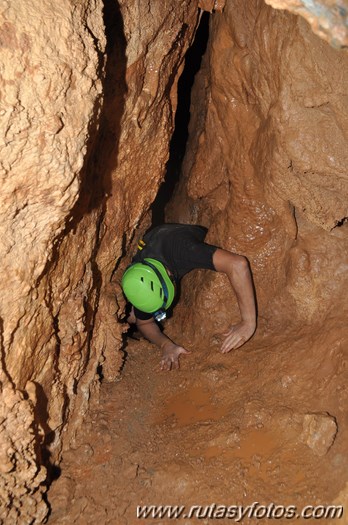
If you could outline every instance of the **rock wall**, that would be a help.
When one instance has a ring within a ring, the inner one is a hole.
[[[348,57],[346,51],[335,49],[315,35],[303,19],[268,7],[261,1],[250,3],[231,1],[226,3],[223,13],[213,14],[210,40],[203,67],[197,77],[192,98],[190,136],[183,168],[183,176],[167,215],[169,220],[204,223],[209,229],[208,241],[248,255],[252,265],[258,296],[260,319],[269,325],[293,326],[297,323],[322,323],[329,313],[341,309],[343,317],[347,307],[344,294],[347,234],[347,115]],[[239,314],[225,293],[225,279],[212,274],[209,279],[199,273],[187,277],[189,292],[184,293],[183,319],[191,318],[192,337],[200,337],[199,325],[205,311],[209,310],[211,328],[225,325]]]
[[[89,131],[93,128],[100,109],[102,55],[105,45],[101,2],[91,0],[73,9],[70,2],[3,2],[1,18],[1,146],[1,227],[2,292],[0,300],[1,330],[1,423],[0,427],[1,469],[0,488],[1,518],[8,523],[29,523],[35,515],[39,521],[47,514],[47,506],[42,500],[46,475],[41,447],[54,438],[56,429],[50,420],[51,407],[66,403],[64,380],[60,379],[59,360],[59,333],[53,305],[54,290],[48,286],[47,274],[55,259],[58,245],[71,210],[78,199],[86,154],[90,148]],[[56,421],[60,428],[64,420],[62,411]]]
[[[277,9],[285,9],[293,13],[301,16],[309,22],[313,31],[332,45],[338,48],[346,48],[348,44],[348,7],[345,0],[265,0],[266,3]]]
[[[252,267],[258,303],[258,328],[252,340],[230,358],[238,371],[243,354],[247,360],[253,355],[255,366],[260,372],[256,385],[264,409],[276,399],[275,389],[285,389],[289,404],[298,399],[298,412],[325,414],[325,423],[336,424],[337,446],[346,442],[348,431],[345,406],[348,400],[347,382],[348,308],[345,290],[348,284],[347,264],[348,242],[347,204],[348,58],[346,51],[335,49],[315,35],[304,20],[288,13],[273,10],[260,1],[250,3],[235,0],[227,2],[223,12],[212,15],[208,48],[192,94],[190,134],[183,166],[183,175],[166,215],[169,221],[202,223],[209,228],[207,241],[247,256]],[[233,323],[239,321],[239,313],[226,276],[198,270],[185,277],[182,284],[181,297],[168,331],[177,342],[197,351],[203,363],[218,351],[222,333]],[[335,503],[343,504],[345,478],[343,474]],[[315,431],[314,436],[324,442],[322,431]],[[338,468],[343,464],[336,450]]]
[[[164,176],[176,106],[176,84],[199,18],[198,2],[192,0],[152,2],[86,0],[82,3],[4,0],[0,24],[1,56],[1,222],[3,287],[0,299],[1,332],[0,519],[10,523],[42,522],[48,511],[43,496],[64,444],[71,443],[86,411],[90,393],[98,389],[98,366],[106,380],[115,380],[122,362],[124,299],[117,283],[138,227],[142,231],[150,222],[148,209]],[[190,150],[185,162],[184,179],[173,207],[172,218],[210,225],[210,240],[248,254],[253,266],[265,336],[280,327],[330,319],[330,328],[342,321],[346,308],[340,288],[345,283],[346,200],[344,135],[346,131],[346,55],[331,48],[312,34],[305,22],[257,2],[201,0],[200,6],[214,12],[212,34],[204,68],[197,81],[192,110]],[[226,301],[223,281],[216,277],[203,280],[197,274],[190,277],[194,293],[185,294],[181,312],[192,322],[192,337],[199,337],[200,321]],[[224,308],[218,320],[221,325],[237,312]],[[334,308],[342,310],[342,318],[335,315]],[[200,300],[200,308],[192,308]]]
[[[63,430],[66,444],[71,442],[87,408],[91,390],[98,388],[97,367],[102,365],[105,379],[114,379],[122,362],[122,325],[117,322],[117,314],[122,311],[124,301],[118,287],[119,307],[115,300],[115,286],[111,282],[116,263],[124,253],[135,228],[145,216],[164,172],[176,103],[176,84],[185,53],[197,24],[198,11],[196,2],[184,1],[174,10],[170,2],[145,3],[89,0],[74,6],[71,2],[33,1],[16,2],[7,0],[2,11],[1,32],[3,51],[1,58],[1,153],[2,164],[1,221],[3,288],[0,300],[1,323],[1,414],[0,439],[1,459],[0,497],[1,503],[0,520],[13,523],[42,522],[48,510],[42,498],[61,453]]]

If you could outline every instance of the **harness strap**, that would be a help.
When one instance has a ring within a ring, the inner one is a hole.
[[[142,240],[139,240],[138,243],[137,247],[140,251],[141,250],[145,247],[146,243]]]

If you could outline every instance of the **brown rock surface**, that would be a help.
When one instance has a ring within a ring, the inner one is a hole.
[[[313,34],[305,21],[285,12],[275,11],[259,2],[228,1],[222,15],[214,15],[211,22],[210,38],[202,69],[197,76],[192,97],[190,135],[183,167],[183,175],[167,214],[168,220],[201,223],[209,227],[208,241],[248,256],[253,272],[258,300],[259,322],[254,341],[245,346],[245,353],[255,345],[271,353],[269,344],[275,344],[274,363],[260,370],[260,378],[266,376],[275,383],[279,378],[291,397],[286,403],[292,404],[296,389],[306,407],[312,405],[313,394],[320,398],[321,411],[330,413],[337,421],[338,435],[348,433],[344,414],[347,391],[338,378],[347,376],[344,371],[348,341],[346,296],[348,239],[347,214],[347,118],[348,56],[345,51],[336,50]],[[220,334],[240,318],[225,276],[196,271],[185,278],[182,287],[182,299],[170,324],[172,336],[189,347],[206,348],[210,336],[210,351],[218,349]],[[326,389],[329,383],[336,385],[330,395]],[[269,385],[269,397],[277,395]],[[261,356],[257,352],[255,366]]]
[[[304,17],[309,23],[313,31],[336,47],[348,47],[348,4],[346,0],[265,0],[266,3],[277,9],[285,9],[293,13]]]
[[[86,0],[78,3],[5,0],[0,26],[1,55],[1,251],[3,286],[0,301],[1,330],[0,471],[0,520],[11,523],[43,522],[48,510],[43,499],[47,469],[59,460],[63,444],[67,451],[64,472],[51,493],[58,501],[51,518],[59,523],[78,523],[82,514],[93,523],[106,523],[106,519],[127,523],[127,510],[152,486],[161,498],[169,491],[174,499],[186,492],[193,503],[199,486],[204,497],[219,497],[221,485],[230,495],[231,479],[239,502],[261,487],[261,497],[287,496],[284,486],[277,487],[280,468],[284,485],[288,473],[294,492],[299,482],[308,498],[325,493],[325,479],[313,485],[311,476],[300,477],[296,469],[304,463],[313,477],[324,470],[332,481],[329,497],[334,498],[344,486],[347,388],[346,371],[347,261],[347,56],[313,35],[305,21],[286,12],[276,11],[261,1],[201,1],[201,7],[214,12],[209,47],[192,99],[190,136],[182,181],[167,217],[208,225],[210,241],[246,254],[251,261],[259,301],[260,327],[244,356],[240,351],[227,365],[217,352],[219,334],[238,314],[226,290],[225,276],[196,272],[184,280],[182,302],[168,328],[173,337],[184,336],[189,346],[202,348],[179,385],[176,376],[154,382],[151,376],[156,358],[141,354],[149,346],[130,344],[135,366],[127,371],[127,384],[121,392],[122,381],[106,387],[105,419],[92,415],[82,434],[78,432],[92,394],[99,390],[97,367],[102,364],[105,380],[116,380],[122,360],[124,298],[117,284],[137,235],[151,223],[148,212],[164,174],[176,106],[176,87],[186,50],[192,39],[199,13],[196,0],[152,2]],[[332,413],[340,431],[324,459],[308,457],[298,442],[298,416],[302,412]],[[109,469],[111,511],[105,507],[105,464]],[[130,398],[134,414],[129,420],[123,412]],[[338,45],[338,30],[333,27],[331,39]],[[206,466],[206,477],[198,477],[202,464]],[[228,473],[225,484],[220,482],[223,471]],[[120,441],[114,440],[121,421]],[[253,450],[258,439],[261,452]]]
[[[62,305],[62,297],[53,297],[54,291],[47,284],[47,273],[54,260],[67,218],[79,195],[84,160],[88,147],[89,125],[100,109],[100,56],[105,46],[101,2],[89,1],[72,9],[71,2],[4,2],[1,16],[1,145],[1,231],[2,291],[0,301],[1,328],[2,408],[0,435],[2,454],[1,504],[0,517],[7,523],[30,523],[35,516],[40,523],[48,510],[42,499],[46,475],[39,447],[56,436],[54,432],[63,424],[63,406],[67,404],[67,386],[60,376],[58,352],[59,340],[57,313],[54,309],[54,299]],[[33,394],[33,384],[38,386],[37,400],[27,400],[26,384],[30,380],[29,389]],[[49,420],[55,411],[56,416]]]
[[[212,505],[249,505],[256,501],[261,505],[296,505],[299,513],[305,505],[344,504],[346,496],[343,490],[347,473],[347,431],[344,406],[340,414],[341,424],[335,442],[324,456],[317,456],[300,438],[303,422],[303,411],[322,412],[324,407],[337,411],[337,389],[345,389],[346,374],[343,370],[335,376],[331,373],[327,381],[320,380],[320,388],[315,388],[309,369],[315,358],[315,349],[311,352],[294,343],[291,351],[289,340],[282,345],[273,342],[261,349],[256,338],[249,346],[249,350],[240,350],[228,355],[219,354],[217,347],[189,346],[193,353],[183,359],[179,371],[167,374],[159,371],[160,352],[144,341],[130,341],[127,348],[129,356],[120,381],[102,386],[100,401],[93,406],[82,431],[78,433],[75,449],[63,456],[61,478],[53,483],[48,496],[53,509],[48,524],[110,523],[120,525],[175,522],[166,515],[161,518],[136,519],[137,506],[163,505],[184,506],[186,514],[192,506],[196,506],[196,514],[190,519],[176,520],[188,524],[204,523],[204,510]],[[343,356],[333,359],[333,367],[343,366],[345,361]],[[84,452],[86,445],[93,447],[94,455],[86,457]],[[311,374],[317,374],[325,365],[321,361]],[[246,517],[241,523],[253,525],[256,520]],[[228,524],[235,521],[228,518],[215,521]],[[296,519],[300,525],[312,520]],[[276,519],[282,525],[292,520]],[[201,520],[196,516],[201,505]]]
[[[63,429],[68,444],[80,424],[87,407],[91,389],[98,387],[97,366],[103,362],[105,378],[116,378],[122,359],[122,325],[117,323],[114,286],[110,284],[115,265],[132,237],[133,231],[147,212],[164,172],[176,103],[175,85],[182,61],[197,21],[197,4],[187,1],[181,2],[176,11],[168,2],[152,4],[122,3],[87,0],[77,5],[67,2],[24,2],[6,1],[1,20],[2,63],[1,70],[1,156],[2,162],[1,223],[3,288],[0,307],[2,321],[3,415],[0,436],[4,447],[1,489],[1,518],[23,523],[35,518],[40,522],[47,510],[41,499],[45,475],[39,450],[49,445],[50,463],[57,461],[61,450]],[[13,391],[19,400],[10,419],[6,395]],[[29,439],[20,438],[28,427],[39,428]],[[31,466],[22,477],[23,463]],[[125,302],[119,293],[121,309]]]
[[[330,524],[331,525],[347,525],[348,523],[348,517],[346,511],[348,507],[348,482],[345,487],[340,493],[337,498],[334,502],[334,504],[343,506],[344,512],[343,510],[343,515],[329,522]]]
[[[301,436],[303,442],[307,444],[317,456],[322,456],[326,454],[332,445],[335,439],[338,430],[336,422],[334,418],[328,414],[305,414],[303,421],[303,432]]]
[[[167,216],[169,220],[204,223],[209,228],[208,241],[249,256],[253,271],[258,295],[260,321],[288,327],[296,323],[323,322],[330,312],[348,311],[343,291],[347,281],[346,267],[347,233],[345,221],[347,214],[347,117],[348,57],[346,52],[335,50],[312,33],[306,23],[300,18],[265,6],[263,2],[246,3],[235,1],[227,4],[222,15],[216,14],[212,20],[209,48],[194,87],[190,126],[191,133],[183,168],[183,176]],[[226,293],[226,281],[224,276],[198,272],[187,277],[183,290],[195,290],[194,297],[184,291],[182,312],[186,330],[191,337],[190,325],[194,327],[192,337],[200,337],[199,327],[205,311],[213,312],[208,320],[211,332],[236,318],[237,312]]]
[[[74,479],[73,496],[66,499],[66,477],[53,484],[51,494],[52,510],[51,523],[78,523],[81,513],[88,524],[98,520],[126,525],[134,522],[137,505],[174,505],[249,504],[253,501],[297,506],[299,511],[304,505],[342,504],[347,474],[347,350],[346,301],[348,245],[346,163],[346,90],[347,55],[330,47],[311,32],[306,22],[292,15],[275,11],[260,2],[247,3],[240,1],[227,2],[223,12],[212,15],[210,39],[202,70],[197,76],[191,106],[190,136],[181,181],[167,214],[169,220],[204,223],[209,229],[209,241],[247,255],[252,263],[259,306],[259,326],[256,335],[245,347],[226,356],[219,353],[219,335],[239,314],[224,276],[198,270],[184,279],[181,299],[166,332],[194,353],[182,359],[181,371],[164,376],[155,369],[160,356],[149,344],[130,341],[122,381],[104,387],[101,400],[90,415],[83,433],[77,433],[76,446],[61,463],[66,476]],[[77,452],[92,447],[94,453],[82,467]],[[318,447],[317,435],[325,441],[325,447]],[[317,453],[304,444],[304,437]],[[213,3],[203,2],[207,10]]]

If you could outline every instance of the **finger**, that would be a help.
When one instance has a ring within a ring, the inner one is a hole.
[[[171,361],[167,359],[163,359],[161,362],[161,370],[170,370],[171,366]]]
[[[239,337],[231,339],[230,341],[225,341],[225,342],[221,349],[222,353],[227,353],[233,349],[236,349],[240,347],[246,342],[246,338],[244,336],[240,337],[239,335]]]
[[[238,343],[236,347],[235,345],[235,349],[236,349],[242,346],[247,340],[247,338],[245,337],[241,337],[241,339]]]
[[[179,355],[182,354],[191,354],[191,351],[186,350],[185,348],[181,347],[179,350]]]
[[[238,334],[233,334],[228,337],[225,340],[222,345],[221,350],[224,354],[225,353],[233,349],[238,344],[239,338]]]
[[[223,353],[232,349],[233,349],[234,346],[237,340],[235,336],[227,338],[226,338],[222,345],[221,346],[221,350]]]

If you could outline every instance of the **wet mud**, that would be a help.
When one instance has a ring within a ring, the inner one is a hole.
[[[279,338],[275,345],[261,325],[259,336],[238,350],[223,356],[215,343],[191,349],[193,353],[182,358],[180,371],[164,372],[159,371],[159,351],[145,341],[129,340],[127,361],[120,381],[102,385],[100,400],[93,403],[92,411],[77,437],[75,447],[65,453],[61,466],[62,474],[50,489],[49,498],[52,510],[48,524],[110,524],[117,525],[174,523],[174,519],[136,519],[137,505],[202,505],[248,505],[256,501],[264,505],[295,505],[300,509],[306,505],[331,504],[343,489],[348,478],[347,425],[344,417],[332,418],[331,413],[339,414],[338,400],[346,399],[347,391],[344,376],[346,361],[341,351],[330,355],[335,377],[326,369],[327,377],[314,388],[306,376],[308,369],[300,365],[305,352],[314,365],[316,357],[304,334],[302,340]],[[202,513],[201,518],[181,519],[177,523],[232,523],[231,519],[205,519]],[[313,418],[338,424],[333,431],[320,424],[308,431],[306,420]],[[259,520],[246,518],[242,523],[255,523]],[[287,519],[278,519],[277,523],[290,523]],[[309,523],[309,520],[296,519],[297,523]]]

